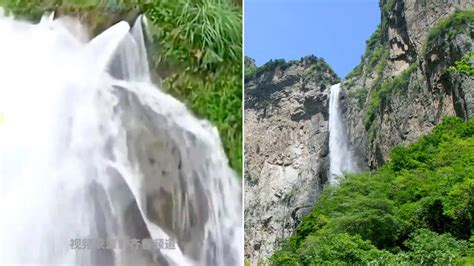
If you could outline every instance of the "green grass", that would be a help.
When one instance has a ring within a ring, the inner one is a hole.
[[[474,121],[465,122],[458,118],[446,118],[428,135],[419,139],[416,143],[406,147],[397,147],[392,151],[389,162],[377,171],[346,176],[339,186],[326,186],[322,195],[312,212],[301,221],[294,235],[284,243],[273,255],[270,260],[273,265],[319,265],[329,262],[342,265],[366,265],[370,263],[375,265],[468,265],[474,258]]]
[[[54,10],[61,14],[68,14],[80,17],[93,33],[99,33],[117,19],[124,17],[133,10],[140,10],[146,14],[152,24],[151,31],[156,50],[150,52],[153,59],[152,69],[165,74],[162,88],[183,101],[200,117],[209,119],[218,129],[231,165],[238,173],[242,173],[242,19],[240,7],[233,0],[171,0],[149,1],[128,0],[104,1],[94,0],[72,1],[50,0],[0,0],[0,5],[19,17],[37,21],[46,10]]]
[[[146,13],[155,26],[155,42],[161,47],[155,54],[156,69],[163,65],[176,70],[174,75],[164,80],[163,84],[169,92],[187,103],[195,113],[210,120],[218,128],[232,167],[242,173],[242,22],[241,11],[231,0],[202,0],[198,1],[180,0],[162,0],[143,6]]]

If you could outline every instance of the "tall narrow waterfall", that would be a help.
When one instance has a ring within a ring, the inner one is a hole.
[[[329,156],[330,160],[329,183],[332,184],[337,184],[337,177],[342,175],[345,172],[356,171],[356,166],[352,154],[348,140],[348,136],[340,106],[340,84],[336,84],[330,87],[329,117]]]
[[[38,25],[3,17],[0,12],[0,111],[2,119],[0,128],[0,264],[87,265],[242,265],[242,222],[241,189],[239,179],[229,166],[216,129],[209,122],[195,118],[184,105],[162,91],[150,82],[142,28],[143,18],[139,18],[132,30],[127,22],[120,22],[89,42],[81,26],[70,18],[55,19],[51,16],[44,17]]]

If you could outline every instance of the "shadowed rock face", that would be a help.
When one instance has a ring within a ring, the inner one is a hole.
[[[280,241],[291,235],[300,218],[311,210],[314,202],[318,198],[323,184],[326,180],[326,172],[328,168],[328,98],[330,85],[337,83],[337,78],[329,68],[323,68],[320,73],[314,68],[318,61],[313,58],[307,58],[298,62],[288,63],[282,66],[267,70],[245,84],[245,204],[245,250],[246,258],[253,263],[267,259]]]
[[[239,239],[239,231],[242,222],[237,219],[232,221],[231,217],[239,217],[241,208],[237,177],[228,166],[222,151],[214,149],[218,137],[214,128],[204,121],[190,121],[185,109],[177,112],[171,110],[177,107],[172,104],[168,108],[144,101],[145,95],[135,94],[133,90],[128,90],[116,85],[114,92],[119,100],[113,111],[120,117],[127,148],[127,155],[131,168],[136,170],[134,180],[128,184],[135,189],[134,196],[141,208],[143,218],[150,231],[150,224],[157,226],[172,238],[176,240],[177,244],[184,254],[196,262],[208,265],[237,265],[240,260],[235,244]],[[137,217],[135,212],[125,219],[131,221]],[[152,87],[149,92],[153,94]]]
[[[473,48],[472,29],[465,30],[453,37],[443,36],[434,39],[428,48],[426,44],[428,32],[441,20],[453,14],[456,9],[465,9],[474,5],[474,1],[440,1],[404,0],[395,2],[392,7],[382,14],[382,33],[379,42],[387,47],[389,55],[384,69],[379,74],[376,69],[367,72],[367,66],[361,75],[345,80],[342,84],[342,88],[350,95],[362,90],[367,90],[367,97],[360,102],[356,97],[348,97],[348,111],[347,111],[349,134],[356,154],[361,154],[359,165],[363,167],[377,168],[389,159],[388,154],[393,147],[399,145],[406,145],[431,131],[433,127],[441,121],[444,116],[457,116],[468,120],[474,113],[474,80],[470,78],[448,73],[447,68]],[[386,81],[401,74],[410,65],[415,65],[414,71],[409,75],[406,86],[391,93],[383,100],[376,110],[375,118],[369,129],[364,124],[371,96],[377,89],[377,80]],[[364,57],[362,64],[367,65],[369,60]],[[390,1],[383,0],[380,5],[384,5]]]
[[[128,128],[127,135],[128,157],[135,161],[144,177],[142,186],[144,190],[144,205],[146,214],[150,221],[158,225],[169,234],[176,238],[183,249],[191,254],[193,258],[198,259],[203,254],[204,228],[209,218],[209,200],[196,173],[189,175],[192,179],[188,181],[183,169],[188,164],[183,161],[180,148],[171,135],[162,128],[168,123],[166,118],[153,116],[154,112],[140,103],[136,96],[118,88],[117,92],[121,95],[120,102],[124,124]],[[191,133],[182,132],[182,137],[188,138],[187,144],[191,146],[199,146],[198,140]],[[204,152],[205,148],[197,148]]]

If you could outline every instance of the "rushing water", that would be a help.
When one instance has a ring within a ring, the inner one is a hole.
[[[347,130],[346,129],[340,104],[340,84],[336,84],[330,87],[329,117],[329,154],[330,160],[329,183],[335,185],[338,181],[337,177],[341,176],[345,172],[351,172],[356,170],[356,166],[348,140]]]
[[[147,264],[170,265],[242,265],[242,223],[241,188],[239,179],[229,166],[216,129],[206,121],[195,118],[181,103],[161,91],[150,82],[142,26],[147,20],[139,18],[132,30],[126,21],[118,23],[90,41],[80,24],[69,18],[53,19],[52,15],[44,17],[38,25],[19,21],[0,15],[0,156],[0,264],[61,264],[140,265]]]

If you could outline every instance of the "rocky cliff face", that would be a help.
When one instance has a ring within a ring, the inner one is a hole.
[[[474,0],[381,0],[382,24],[367,42],[367,48],[362,61],[342,83],[341,102],[347,122],[351,144],[361,169],[377,168],[387,161],[390,150],[395,146],[408,144],[427,133],[446,116],[457,116],[467,120],[474,115],[474,82],[472,78],[448,72],[448,68],[473,49]],[[257,69],[251,59],[246,59],[245,112],[245,252],[247,259],[254,264],[268,257],[280,241],[290,236],[298,222],[312,207],[317,200],[323,185],[327,180],[328,159],[328,106],[329,86],[338,80],[328,66],[321,67],[317,60],[308,58],[299,62],[285,63],[277,60]]]
[[[309,56],[298,61],[286,62],[279,60],[270,62],[256,70],[251,59],[246,58],[245,109],[245,228],[245,248],[246,258],[254,264],[267,258],[272,252],[279,241],[291,235],[299,219],[311,210],[321,191],[323,183],[327,180],[326,173],[328,166],[328,97],[330,85],[338,82],[338,78],[324,61],[313,56]]]
[[[367,50],[361,63],[346,79],[342,85],[349,97],[347,114],[349,131],[352,144],[356,154],[360,154],[360,165],[375,168],[387,161],[390,150],[397,145],[406,145],[428,132],[446,116],[456,116],[467,119],[474,115],[474,84],[472,78],[450,73],[446,70],[463,56],[473,49],[473,41],[474,1],[450,1],[402,0],[398,1],[382,0],[382,25],[367,43]]]

